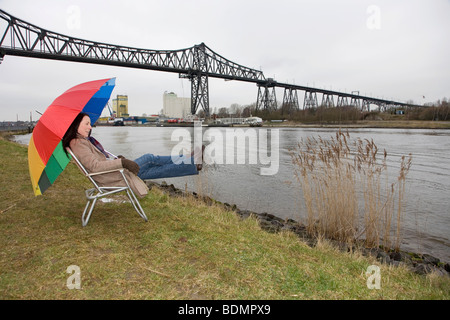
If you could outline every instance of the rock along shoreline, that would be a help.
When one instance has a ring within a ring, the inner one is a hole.
[[[345,252],[353,252],[358,250],[365,256],[370,256],[374,257],[381,263],[394,266],[405,266],[413,272],[422,275],[433,273],[443,276],[450,276],[450,264],[428,254],[421,254],[403,251],[386,250],[382,248],[367,248],[363,245],[354,244],[350,245],[346,243],[327,239],[330,243]],[[283,219],[271,214],[265,212],[259,213],[247,210],[241,210],[235,205],[231,205],[227,203],[223,203],[206,196],[200,196],[195,192],[186,193],[186,192],[177,188],[172,184],[168,185],[165,181],[158,183],[148,180],[145,182],[150,189],[155,186],[172,196],[185,196],[189,195],[202,200],[207,204],[218,204],[223,206],[226,210],[235,212],[241,219],[245,219],[251,216],[255,217],[258,221],[262,229],[269,232],[291,231],[312,248],[317,244],[317,239],[309,235],[305,226],[299,222],[292,219]]]

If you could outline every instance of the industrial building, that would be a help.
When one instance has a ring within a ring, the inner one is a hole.
[[[122,117],[129,117],[128,108],[128,96],[126,95],[117,95],[117,97],[116,98],[112,100],[112,110],[115,115],[115,117],[121,118]]]
[[[175,93],[166,91],[163,95],[163,113],[166,117],[171,118],[185,118],[191,115],[191,98],[182,98],[178,97]]]

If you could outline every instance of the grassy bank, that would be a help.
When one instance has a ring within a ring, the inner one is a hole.
[[[141,202],[149,218],[146,224],[127,202],[99,203],[87,227],[82,228],[80,218],[85,204],[84,189],[89,185],[72,162],[43,196],[34,197],[28,173],[27,148],[0,138],[1,197],[0,202],[0,299],[450,299],[450,286],[449,279],[433,275],[421,276],[400,267],[390,267],[356,253],[351,254],[343,253],[324,243],[313,249],[288,232],[273,234],[261,230],[256,219],[240,220],[234,213],[217,206],[209,206],[191,197],[177,198],[169,196],[156,187]],[[381,289],[368,289],[366,270],[371,264],[380,266]],[[66,272],[71,264],[80,267],[81,290],[67,288],[67,279],[72,275]]]

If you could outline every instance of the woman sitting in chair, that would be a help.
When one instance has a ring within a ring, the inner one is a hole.
[[[179,156],[175,164],[170,156],[158,156],[151,154],[145,154],[133,161],[121,156],[116,157],[105,151],[99,142],[90,136],[91,130],[91,121],[89,115],[81,112],[74,120],[63,138],[63,149],[70,148],[74,154],[89,173],[93,173],[124,168],[124,172],[132,190],[139,196],[142,197],[148,193],[148,187],[142,180],[185,176],[188,175],[196,175],[201,168],[201,165],[195,165],[193,159],[189,159],[184,156]],[[93,177],[99,186],[121,186],[125,184],[119,171]]]

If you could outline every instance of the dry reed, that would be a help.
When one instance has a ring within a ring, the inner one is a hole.
[[[335,136],[327,140],[320,138],[312,138],[302,139],[296,148],[291,151],[296,177],[302,189],[307,213],[306,223],[308,231],[311,235],[328,238],[350,243],[364,238],[367,247],[377,247],[382,245],[386,248],[392,248],[391,234],[395,233],[395,249],[399,250],[401,239],[402,205],[404,197],[406,176],[411,165],[412,155],[407,158],[403,155],[397,181],[389,183],[387,166],[386,162],[387,154],[386,149],[380,159],[378,147],[372,140],[358,138],[351,143],[349,133],[339,130]],[[395,215],[395,230],[391,226]],[[396,189],[398,193],[395,198]]]

